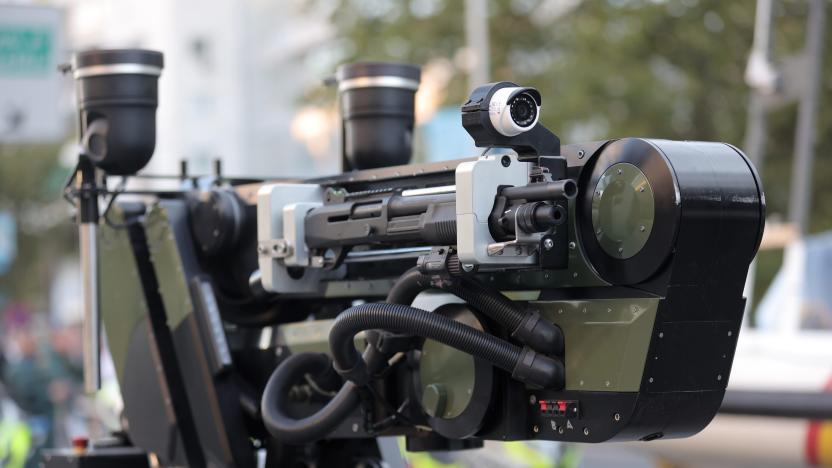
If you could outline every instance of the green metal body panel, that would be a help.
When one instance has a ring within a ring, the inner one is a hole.
[[[186,281],[186,277],[182,269],[182,264],[180,255],[164,209],[156,205],[149,212],[145,221],[145,229],[151,258],[158,281],[161,295],[165,308],[169,328],[174,329],[179,326],[193,310],[193,306]]]
[[[127,231],[123,229],[115,229],[103,223],[98,229],[99,261],[100,273],[99,277],[101,309],[101,319],[106,333],[107,341],[119,382],[124,382],[129,348],[135,329],[144,321],[148,311],[145,298]],[[123,217],[120,209],[113,207],[107,217],[116,224],[123,223]]]
[[[292,354],[307,352],[317,353],[330,354],[329,335],[334,319],[307,321],[284,324],[277,328],[278,335],[277,340],[277,345],[287,347]],[[365,334],[362,331],[355,336],[354,342],[358,350],[363,350],[366,346]]]
[[[563,331],[565,338],[565,360],[566,390],[637,392],[639,388],[659,302],[659,298],[631,298],[627,299],[604,299],[532,302],[531,305],[539,310],[542,316],[557,324]]]
[[[473,356],[446,345],[433,340],[428,339],[424,342],[420,359],[419,374],[423,397],[423,407],[430,416],[439,417],[447,419],[454,418],[460,415],[470,403],[475,382],[475,364]],[[483,329],[478,320],[471,314],[464,314],[453,317],[458,321],[477,329]]]

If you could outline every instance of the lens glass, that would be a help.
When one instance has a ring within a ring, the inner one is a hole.
[[[520,127],[528,127],[535,123],[537,116],[537,106],[535,101],[528,93],[521,93],[514,97],[509,104],[510,112],[513,121]]]

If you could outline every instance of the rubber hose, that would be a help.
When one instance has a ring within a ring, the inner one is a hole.
[[[426,289],[435,288],[448,292],[460,298],[478,310],[492,318],[512,331],[516,330],[526,314],[501,293],[487,289],[475,280],[465,279],[446,281],[442,281],[432,284],[429,277],[419,272],[418,268],[414,267],[403,273],[390,290],[385,302],[410,305],[418,294]]]
[[[399,304],[377,303],[369,303],[355,306],[339,314],[332,326],[329,337],[331,350],[337,371],[347,371],[356,368],[361,358],[354,344],[354,336],[361,331],[373,329],[381,329],[398,333],[406,333],[432,339],[483,359],[504,370],[512,373],[523,352],[522,348],[449,318],[419,309]]]
[[[349,416],[360,404],[357,386],[353,382],[347,381],[330,401],[316,413],[301,419],[295,419],[287,415],[284,409],[288,403],[289,388],[306,374],[319,374],[330,366],[330,358],[323,354],[311,353],[292,354],[276,368],[269,379],[261,399],[261,412],[264,425],[270,434],[282,442],[293,444],[303,444],[324,438]]]
[[[417,267],[413,267],[404,272],[395,282],[388,293],[385,301],[389,303],[406,305],[410,305],[415,299],[418,294],[433,287],[430,278],[419,271]]]

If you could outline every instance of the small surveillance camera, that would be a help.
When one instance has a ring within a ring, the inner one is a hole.
[[[496,147],[514,149],[522,159],[538,156],[560,156],[560,139],[538,122],[542,100],[540,92],[533,88],[519,86],[511,82],[497,82],[483,85],[473,90],[468,99],[461,107],[462,125],[473,139],[476,146],[482,148]]]
[[[489,101],[489,115],[491,123],[495,130],[504,136],[511,137],[518,135],[531,129],[538,121],[541,102],[540,93],[533,88],[513,87],[507,87],[496,90]]]

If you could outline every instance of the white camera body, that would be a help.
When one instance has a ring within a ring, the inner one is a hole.
[[[489,113],[490,121],[495,130],[506,137],[512,137],[532,129],[538,122],[540,111],[540,102],[539,95],[532,88],[516,87],[506,87],[495,91],[489,102]]]

